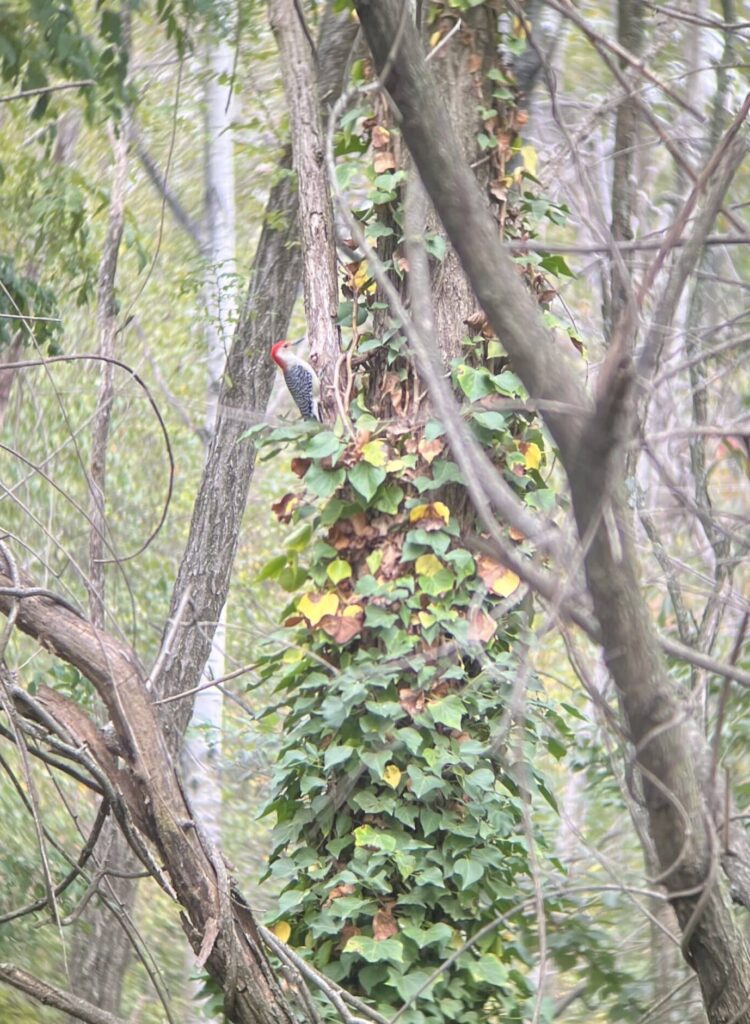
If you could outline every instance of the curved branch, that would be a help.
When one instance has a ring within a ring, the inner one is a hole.
[[[43,1005],[52,1006],[88,1024],[128,1024],[125,1020],[99,1008],[71,993],[51,985],[9,962],[0,962],[0,981],[5,983],[21,991]]]

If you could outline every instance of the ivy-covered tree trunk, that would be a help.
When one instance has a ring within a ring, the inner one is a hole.
[[[279,696],[268,715],[282,714],[285,740],[268,809],[277,816],[271,875],[283,888],[274,921],[276,935],[308,954],[324,973],[390,1016],[406,1003],[403,1020],[480,1022],[495,1011],[508,1020],[525,1019],[535,995],[527,973],[539,934],[517,912],[535,901],[530,877],[536,836],[523,805],[548,791],[531,753],[545,747],[559,757],[561,723],[528,669],[530,612],[517,574],[476,549],[474,515],[467,513],[462,474],[451,456],[441,424],[432,419],[402,333],[384,306],[363,261],[344,267],[340,320],[351,356],[349,426],[319,432],[306,441],[296,428],[276,430],[270,440],[302,442],[293,466],[303,483],[275,505],[279,519],[291,527],[285,550],[263,572],[291,593],[285,618],[290,644],[283,656],[270,652],[265,669]],[[522,39],[501,36],[494,2],[459,13],[448,4],[424,5],[427,46],[446,45],[434,57],[448,114],[479,172],[500,231],[525,237],[532,232],[525,170],[509,166],[520,145],[512,71],[497,54],[524,46]],[[430,254],[437,343],[457,394],[472,404],[472,429],[509,485],[532,507],[549,509],[554,500],[543,479],[544,441],[533,418],[496,409],[504,400],[524,397],[518,378],[506,368],[502,346],[487,326],[454,254],[430,217],[423,233]],[[366,236],[376,239],[396,290],[405,293],[410,271],[404,243],[404,190],[409,176],[397,130],[382,97],[365,97],[342,118],[336,144],[342,180],[347,180],[347,154],[369,149],[368,192],[355,209]],[[541,302],[555,291],[543,274],[528,266],[524,272]],[[512,920],[524,942],[503,939],[498,925]],[[503,527],[508,544],[530,553],[524,536]],[[517,712],[528,686],[528,714]],[[305,260],[325,258],[308,247]]]

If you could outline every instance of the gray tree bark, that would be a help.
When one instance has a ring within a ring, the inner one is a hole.
[[[299,205],[299,234],[303,257],[302,270],[307,331],[310,344],[310,361],[320,378],[322,407],[328,418],[335,417],[334,374],[340,351],[339,332],[336,326],[338,307],[338,288],[335,239],[332,208],[324,160],[323,120],[314,57],[309,36],[303,24],[301,7],[292,0],[269,0],[270,23],[277,40],[282,66],[285,70],[283,80],[291,122],[293,168],[296,174]]]
[[[547,410],[544,418],[557,443],[571,488],[579,536],[591,539],[585,558],[587,583],[601,631],[603,653],[620,694],[629,733],[643,777],[649,827],[665,884],[681,927],[684,953],[698,974],[709,1020],[718,1024],[750,1022],[750,954],[730,902],[728,888],[719,868],[719,841],[702,789],[707,753],[703,739],[693,730],[669,678],[641,592],[627,509],[622,491],[624,424],[628,423],[629,376],[616,370],[593,413],[577,375],[562,360],[496,237],[456,140],[444,123],[435,84],[422,56],[419,40],[408,18],[404,24],[400,0],[355,0],[355,7],[379,71],[390,67],[385,83],[402,117],[401,127],[417,168],[489,319],[532,398],[562,400],[570,409],[569,416]],[[604,523],[606,502],[617,532],[617,543]]]

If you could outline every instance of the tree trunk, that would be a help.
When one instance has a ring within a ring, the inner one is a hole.
[[[236,316],[235,188],[234,175],[232,84],[234,53],[228,38],[209,41],[206,57],[208,75],[205,88],[206,123],[205,198],[204,228],[208,249],[208,264],[204,286],[206,302],[207,382],[206,439],[214,434],[221,383]],[[223,696],[216,686],[208,686],[196,694],[191,721],[187,731],[181,761],[187,796],[212,841],[218,845],[221,834],[221,769]],[[225,675],[226,605],[221,611],[201,683],[206,684]],[[186,1024],[199,1024],[207,1018],[194,1000],[187,1009]],[[188,951],[187,964],[189,975],[194,969],[195,957]],[[196,996],[196,985],[191,985],[193,1000]]]
[[[594,415],[589,414],[586,394],[571,368],[566,366],[497,241],[469,171],[462,162],[458,142],[445,127],[434,82],[424,61],[418,39],[398,0],[354,0],[378,70],[389,67],[385,83],[402,117],[401,128],[427,189],[488,316],[532,398],[561,400],[568,405],[568,417],[548,408],[544,416],[557,444],[570,482],[579,536],[587,539],[585,569],[608,666],[619,691],[629,732],[643,776],[649,826],[665,885],[680,922],[684,953],[697,972],[711,1024],[750,1022],[750,954],[734,913],[718,861],[718,838],[701,790],[707,762],[706,745],[691,727],[668,676],[642,595],[622,489],[622,432],[628,420],[628,376],[619,363]]]

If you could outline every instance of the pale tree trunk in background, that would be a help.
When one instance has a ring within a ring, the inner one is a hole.
[[[119,908],[117,918],[121,923],[129,920],[135,903],[137,884],[135,877],[141,867],[117,825],[110,819],[104,827],[93,857],[95,868],[112,872],[103,876],[98,885],[101,897],[92,899],[81,916],[81,927],[76,929],[70,961],[71,989],[79,996],[110,1013],[119,1014],[124,979],[131,953],[131,941],[126,928],[114,920],[112,907]],[[112,406],[114,398],[112,366],[105,363],[102,367],[96,414],[92,429],[92,449],[90,469],[91,501],[91,529],[89,541],[89,596],[91,621],[101,630],[105,625],[105,567],[102,560],[111,555],[105,541],[108,531],[105,505],[106,487],[106,464]],[[115,284],[117,266],[125,218],[125,197],[128,175],[129,124],[124,121],[111,131],[113,162],[111,199],[107,232],[100,266],[97,299],[97,322],[100,354],[111,358],[117,354],[115,344],[118,333],[118,315]]]
[[[207,262],[204,289],[208,321],[206,327],[207,357],[207,402],[205,423],[207,447],[214,430],[220,386],[236,318],[235,188],[233,158],[231,74],[233,65],[233,50],[225,38],[208,44],[206,63],[208,74],[205,90],[206,125],[205,174],[205,230],[207,245]],[[208,687],[197,694],[182,754],[183,773],[188,798],[214,842],[219,843],[221,827],[221,776],[222,694],[218,687]],[[225,630],[226,608],[221,613],[201,682],[205,683],[225,675]],[[186,1010],[186,1024],[206,1022],[194,997]],[[188,972],[194,972],[195,957],[188,951]]]

